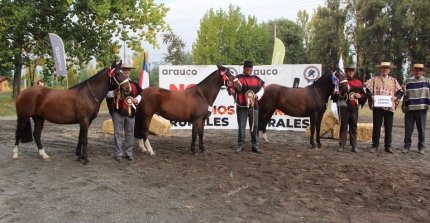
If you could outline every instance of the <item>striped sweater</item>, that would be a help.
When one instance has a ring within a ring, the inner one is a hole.
[[[411,77],[406,80],[405,85],[405,104],[408,111],[411,110],[417,110],[428,109],[430,104],[430,79],[423,77],[419,78],[421,79],[416,79],[415,77]]]

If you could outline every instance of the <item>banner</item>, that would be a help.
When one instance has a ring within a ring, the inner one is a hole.
[[[144,53],[144,57],[140,74],[139,82],[139,86],[143,89],[149,87],[149,77],[148,60],[148,55],[145,51]]]
[[[314,82],[309,79],[321,77],[321,64],[298,64],[296,65],[270,65],[254,66],[253,73],[261,78],[268,85],[274,83],[280,84],[292,88],[295,83],[299,87],[305,87]],[[218,68],[214,65],[193,65],[185,66],[161,65],[159,68],[159,87],[174,91],[182,91],[197,84]],[[221,89],[213,105],[213,112],[206,122],[205,128],[210,129],[238,129],[237,121],[236,106],[232,97],[228,95],[226,90]],[[268,124],[268,129],[301,131],[305,131],[310,123],[309,118],[295,117],[288,116],[277,110]],[[191,129],[191,123],[185,122],[177,122],[171,121],[172,125],[172,129]],[[225,65],[236,75],[242,73],[243,65]]]
[[[272,60],[272,65],[278,65],[283,64],[283,62],[285,54],[285,47],[283,43],[279,38],[275,38],[273,51]]]
[[[55,63],[56,71],[57,75],[62,76],[66,76],[67,74],[66,62],[64,45],[62,39],[57,35],[53,33],[48,33],[52,48],[53,52],[53,56]]]

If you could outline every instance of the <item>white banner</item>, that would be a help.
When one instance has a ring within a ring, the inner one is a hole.
[[[52,47],[53,53],[53,57],[55,62],[56,72],[59,76],[66,76],[67,74],[66,62],[64,45],[62,39],[57,35],[53,33],[48,33]]]
[[[321,76],[321,64],[296,64],[294,65],[270,65],[254,66],[254,75],[258,75],[267,85],[274,83],[290,87],[305,87],[313,82],[317,78]],[[159,69],[159,86],[169,90],[180,91],[197,84],[218,68],[214,65],[194,65],[184,66],[162,65]],[[206,122],[205,129],[237,129],[236,108],[233,98],[229,96],[226,90],[221,90],[213,106],[213,112]],[[300,118],[283,115],[281,111],[276,111],[268,125],[268,129],[303,131],[308,127],[310,123],[309,118]],[[172,125],[172,129],[191,129],[191,123],[171,121]],[[242,73],[243,66],[239,65],[226,65],[236,75]]]

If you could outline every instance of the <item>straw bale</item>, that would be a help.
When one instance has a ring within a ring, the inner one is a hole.
[[[170,129],[171,131],[171,123],[167,120],[160,116],[156,114],[154,114],[151,121],[149,129],[149,133],[155,135],[165,136],[169,136],[171,134]]]

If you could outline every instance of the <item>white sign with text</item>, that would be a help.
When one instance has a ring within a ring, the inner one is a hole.
[[[317,78],[321,76],[321,64],[296,64],[294,65],[270,65],[254,66],[254,75],[258,75],[267,85],[274,83],[290,87],[305,87],[313,82]],[[186,65],[182,66],[162,65],[159,69],[159,87],[174,91],[182,91],[197,84],[217,69],[216,65]],[[206,122],[205,128],[210,129],[237,129],[236,106],[232,96],[229,96],[226,90],[221,89],[212,107],[212,113]],[[284,115],[280,111],[276,111],[269,123],[267,129],[303,131],[308,127],[310,123],[309,118],[295,117]],[[191,129],[191,123],[185,122],[179,122],[171,121],[172,125],[172,129]],[[243,67],[238,65],[226,65],[235,75],[242,73]]]

